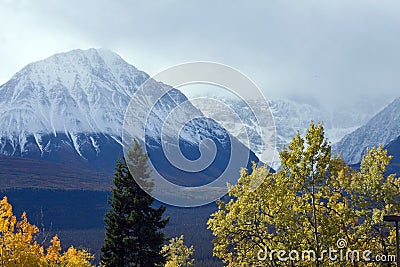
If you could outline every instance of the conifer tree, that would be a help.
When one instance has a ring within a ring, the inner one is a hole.
[[[107,213],[105,218],[106,228],[106,234],[104,243],[102,248],[101,263],[102,266],[128,266],[143,267],[162,266],[165,262],[165,255],[162,254],[161,249],[165,239],[163,231],[169,219],[163,219],[163,214],[165,210],[164,206],[157,208],[152,207],[154,199],[140,187],[137,181],[149,192],[153,184],[148,169],[148,155],[143,153],[141,145],[135,140],[132,150],[128,152],[127,159],[119,160],[117,164],[113,182],[114,184],[109,201],[111,208]]]

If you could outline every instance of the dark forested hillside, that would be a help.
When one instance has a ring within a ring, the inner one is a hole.
[[[388,169],[393,173],[395,173],[398,175],[400,175],[400,137],[399,137],[387,145],[386,149],[388,150],[388,154],[393,156],[393,158],[390,164]]]

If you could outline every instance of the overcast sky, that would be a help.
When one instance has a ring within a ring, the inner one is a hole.
[[[173,65],[188,61],[201,60],[214,61],[232,66],[250,77],[263,91],[266,97],[290,97],[306,102],[324,105],[334,108],[349,108],[361,99],[365,103],[372,101],[376,106],[399,95],[400,83],[400,1],[369,0],[295,1],[149,1],[58,1],[0,0],[0,84],[4,83],[16,72],[30,62],[42,59],[56,53],[78,48],[103,47],[119,53],[125,60],[151,75]]]

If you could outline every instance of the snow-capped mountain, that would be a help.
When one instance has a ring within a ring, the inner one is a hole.
[[[303,135],[308,128],[312,120],[315,122],[323,122],[327,137],[331,143],[336,143],[345,135],[353,131],[368,120],[368,115],[363,113],[349,112],[336,112],[332,114],[320,108],[286,99],[273,99],[267,101],[274,119],[276,130],[276,147],[275,158],[272,167],[277,169],[280,164],[279,162],[278,153],[284,145],[288,145],[293,137],[298,131]],[[238,114],[240,118],[243,118],[243,122],[233,124],[231,117],[227,116],[226,108],[222,105],[215,105],[215,101],[205,101],[207,100],[193,102],[205,115],[216,120],[222,125],[230,131],[232,135],[238,138],[242,142],[246,144],[247,132],[250,138],[255,144],[249,147],[263,160],[267,163],[267,159],[261,157],[262,149],[261,132],[260,128],[269,126],[265,123],[269,120],[269,111],[256,110],[262,105],[256,104],[263,100],[248,100],[248,103],[255,108],[254,113],[258,115],[259,129],[255,120],[248,119],[254,116],[245,102],[230,98],[225,98],[218,96],[213,96],[212,98],[218,99],[227,105]],[[264,128],[262,132],[267,133],[272,130]],[[274,140],[266,138],[267,142],[274,142]],[[193,95],[194,99],[198,95]]]
[[[277,134],[282,142],[277,144],[279,148],[289,143],[298,130],[303,135],[308,128],[311,121],[323,123],[325,130],[326,136],[331,143],[336,143],[346,134],[354,130],[368,120],[369,116],[365,114],[352,111],[338,111],[330,112],[320,107],[285,99],[271,99],[268,102],[276,123]]]
[[[13,140],[18,139],[21,151],[19,152],[24,153],[24,144],[27,134],[34,134],[37,143],[39,148],[44,148],[44,144],[39,140],[40,134],[49,133],[65,133],[68,137],[69,135],[77,148],[76,138],[78,133],[95,132],[108,134],[115,137],[120,136],[122,122],[124,113],[130,98],[140,85],[148,78],[147,74],[138,70],[126,62],[116,54],[104,49],[90,49],[86,51],[80,50],[57,54],[42,61],[29,64],[10,79],[7,83],[0,87],[0,104],[1,108],[0,123],[0,136]],[[1,148],[0,152],[4,153],[4,148]]]
[[[121,147],[122,126],[126,109],[133,95],[149,76],[126,62],[118,55],[106,49],[91,49],[87,50],[76,50],[57,54],[46,59],[28,65],[16,74],[6,83],[0,87],[0,154],[11,156],[20,156],[62,162],[69,161],[74,164],[88,164],[112,169],[117,157],[122,155]],[[177,125],[184,125],[183,130],[179,135],[179,140],[185,148],[184,154],[196,158],[199,152],[199,145],[202,140],[208,138],[214,141],[221,154],[208,169],[198,175],[200,179],[193,184],[203,184],[213,178],[209,175],[223,171],[227,151],[231,144],[238,141],[229,138],[229,134],[215,121],[205,118],[201,111],[191,105],[179,90],[169,88],[168,93],[164,95],[156,102],[146,122],[146,142],[155,153],[150,152],[152,160],[158,160],[161,145],[159,136],[163,122],[171,111],[179,105],[187,101],[185,111],[200,118],[187,123],[175,120],[166,129],[166,135],[176,135]],[[160,88],[169,87],[152,80],[155,86],[149,86],[136,108],[137,120],[142,120],[141,110],[150,109],[146,105],[152,102],[152,95],[158,95]],[[251,152],[251,160],[258,160]],[[165,173],[172,170],[164,169]],[[248,149],[242,146],[243,151]]]
[[[335,151],[339,152],[347,163],[352,164],[359,163],[367,148],[381,144],[385,146],[400,136],[400,98],[397,98],[373,117],[364,125],[353,132],[343,137],[341,141],[335,145]]]

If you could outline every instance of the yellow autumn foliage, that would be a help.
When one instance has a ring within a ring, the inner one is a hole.
[[[90,253],[85,250],[78,250],[71,246],[63,253],[61,253],[61,246],[59,238],[55,235],[51,241],[51,245],[46,249],[36,241],[35,237],[39,231],[38,227],[29,223],[25,212],[21,215],[21,220],[17,221],[16,216],[13,215],[12,206],[8,201],[6,196],[0,202],[0,267],[51,267],[55,266],[70,267],[81,267],[94,266],[89,262],[94,258]]]
[[[162,253],[164,253],[167,257],[167,261],[165,265],[165,267],[184,267],[193,266],[194,264],[194,259],[191,258],[194,253],[194,246],[188,247],[184,244],[184,237],[182,234],[180,237],[176,237],[171,239],[168,244],[164,245],[162,249]]]
[[[384,215],[400,214],[400,179],[393,174],[387,175],[387,167],[391,159],[386,150],[381,146],[368,149],[362,160],[359,170],[352,169],[338,156],[333,156],[329,142],[325,139],[322,125],[312,123],[304,138],[297,134],[289,145],[280,151],[281,168],[272,174],[266,166],[258,167],[254,165],[251,173],[244,169],[237,184],[230,187],[229,198],[218,201],[218,210],[212,214],[207,226],[215,235],[213,254],[221,259],[228,267],[247,266],[313,266],[317,267],[328,266],[387,266],[387,263],[373,262],[376,255],[395,255],[395,235],[393,225],[382,220]],[[336,261],[331,259],[323,253],[330,250],[346,254],[354,249],[361,254],[366,251],[371,251],[371,258],[357,261],[352,258],[342,257]],[[302,259],[295,256],[305,251],[313,251],[318,257],[307,256]],[[283,258],[277,255],[276,251],[282,251],[287,254]],[[254,183],[261,186],[253,188]]]

